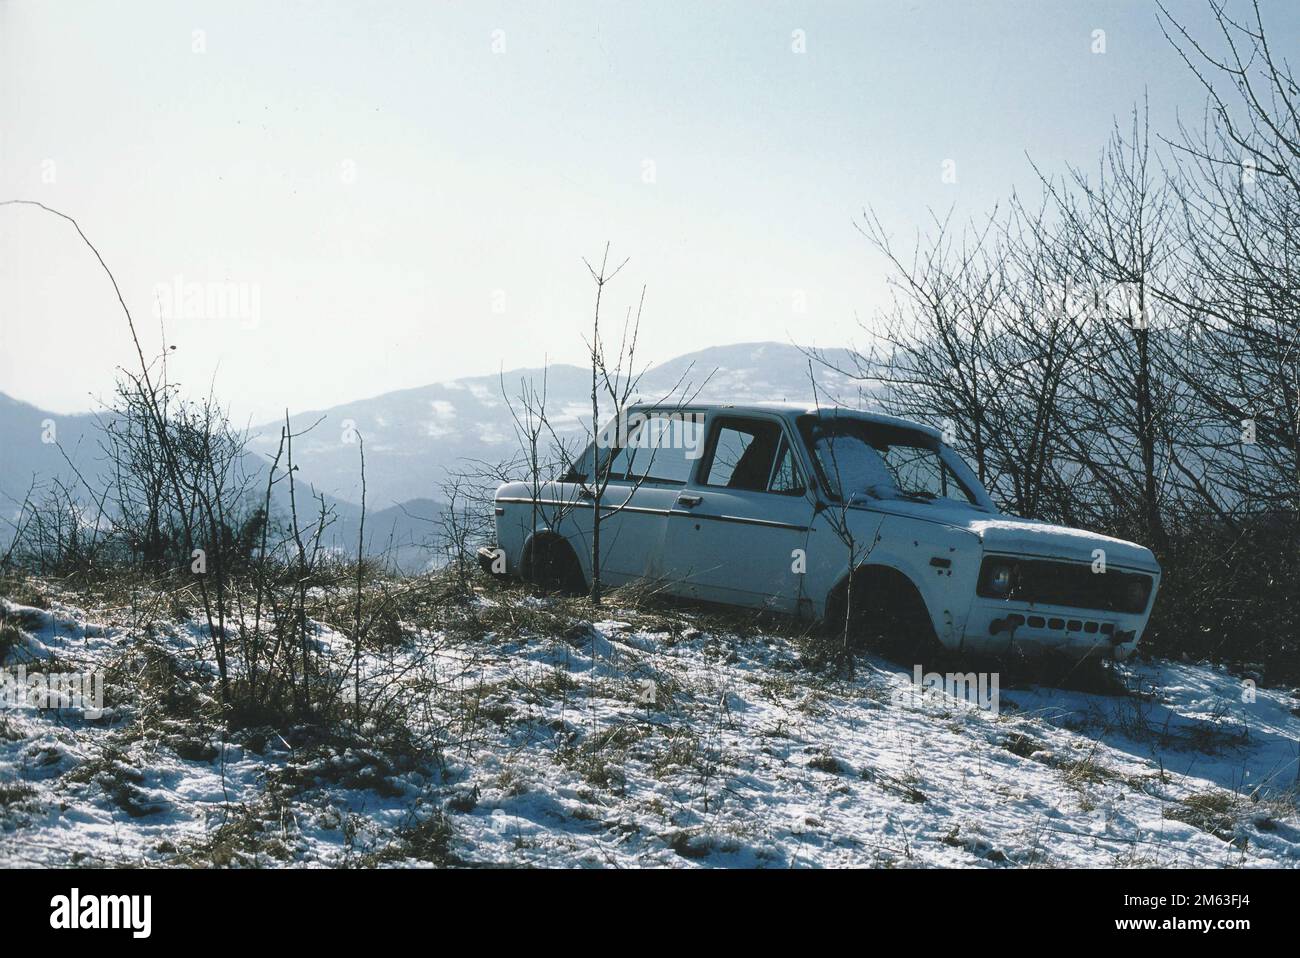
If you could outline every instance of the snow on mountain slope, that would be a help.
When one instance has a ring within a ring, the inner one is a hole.
[[[356,503],[360,491],[356,431],[365,438],[367,488],[371,502],[384,506],[422,496],[435,496],[447,468],[473,460],[495,462],[520,454],[508,401],[514,402],[522,380],[531,381],[541,390],[542,369],[528,369],[460,379],[389,393],[291,417],[295,431],[320,423],[295,443],[295,456],[304,474],[329,494]],[[683,394],[710,401],[812,400],[807,358],[798,347],[777,343],[755,343],[713,348],[682,356],[647,369],[639,382],[638,397],[650,401]],[[579,438],[589,426],[591,372],[576,366],[552,365],[546,371],[547,413],[559,436]],[[828,393],[856,397],[856,385],[838,373],[817,367],[818,388],[824,401]],[[274,453],[281,423],[269,423],[256,429],[255,450]],[[831,358],[848,362],[844,350],[829,350]]]
[[[205,640],[192,621],[126,626],[119,610],[88,612],[55,598],[46,611],[3,599],[4,616],[23,630],[5,666],[55,657],[67,667],[110,670],[111,711],[96,722],[70,712],[0,710],[0,865],[183,865],[500,864],[550,866],[786,867],[797,866],[1242,866],[1295,867],[1300,861],[1296,799],[1298,700],[1269,689],[1242,703],[1242,680],[1206,666],[1162,662],[1125,666],[1120,673],[1137,695],[1105,696],[1037,687],[1001,693],[999,715],[940,697],[909,697],[899,668],[881,659],[861,659],[854,679],[831,678],[808,669],[794,640],[758,631],[727,632],[682,612],[610,608],[605,620],[583,621],[574,606],[491,591],[440,627],[405,625],[405,643],[367,658],[363,698],[379,695],[394,668],[417,688],[423,721],[442,745],[437,753],[387,754],[376,743],[313,738],[296,729],[221,735],[197,713],[211,710],[212,674],[199,655]],[[180,708],[143,691],[143,668],[166,659]],[[318,642],[347,662],[345,637],[318,625]]]

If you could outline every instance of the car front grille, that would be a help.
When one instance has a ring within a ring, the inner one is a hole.
[[[1094,572],[1090,564],[993,556],[984,558],[977,592],[981,597],[1011,601],[1055,605],[1074,608],[1126,613],[1140,613],[1145,610],[1151,595],[1152,577],[1145,574],[1113,570]],[[1011,568],[1009,592],[999,592],[990,584],[996,569],[1007,566]]]

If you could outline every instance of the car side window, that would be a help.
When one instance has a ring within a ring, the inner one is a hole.
[[[929,498],[950,499],[961,502],[976,502],[974,498],[962,485],[936,451],[922,447],[908,446],[893,446],[888,451],[884,461],[894,477],[895,485],[901,490]]]
[[[649,416],[632,430],[625,445],[615,453],[609,467],[609,479],[614,480],[660,482],[683,485],[688,479],[699,448],[698,434],[702,426],[700,422],[670,415],[666,416]]]
[[[726,419],[719,422],[712,449],[712,454],[705,481],[705,485],[751,491],[768,491],[777,461],[778,450],[782,443],[782,434],[779,424],[767,421]]]
[[[789,442],[783,436],[767,491],[787,495],[804,494],[805,488],[801,474]]]

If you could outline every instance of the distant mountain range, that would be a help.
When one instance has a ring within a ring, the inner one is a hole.
[[[89,413],[71,415],[55,414],[16,399],[0,392],[0,493],[3,497],[3,511],[7,513],[10,498],[21,500],[34,478],[47,479],[53,476],[67,476],[70,472],[59,450],[59,444],[80,467],[92,467],[92,454],[98,454],[96,417]]]
[[[338,548],[355,548],[360,496],[359,448],[354,433],[363,435],[365,448],[368,549],[380,552],[393,542],[404,568],[419,564],[427,553],[420,545],[438,533],[440,486],[450,470],[469,461],[500,462],[519,453],[510,406],[526,380],[542,388],[542,368],[463,378],[388,393],[290,417],[294,432],[307,431],[293,442],[300,478],[325,494],[339,515],[329,539]],[[807,356],[795,345],[767,342],[716,347],[684,355],[648,369],[639,381],[638,397],[648,400],[684,393],[705,401],[812,400]],[[32,481],[71,476],[59,445],[92,485],[105,477],[96,414],[57,415],[0,393],[0,511],[12,517]],[[574,365],[551,365],[545,369],[548,415],[558,434],[579,439],[590,422],[591,371]],[[251,429],[249,451],[258,461],[249,470],[264,469],[277,448],[282,423],[271,422]],[[815,364],[819,392],[848,400],[858,395],[856,382]],[[827,350],[831,360],[847,366],[847,351]],[[53,422],[59,446],[41,440]]]
[[[349,427],[364,436],[368,500],[377,504],[399,503],[417,497],[436,497],[447,468],[468,460],[501,461],[519,452],[510,407],[523,381],[531,380],[541,389],[543,369],[520,369],[499,374],[469,377],[389,393],[291,417],[295,432],[320,423],[295,444],[295,458],[306,475],[328,494],[354,502],[360,497],[358,444],[347,441]],[[793,345],[768,342],[715,347],[684,355],[648,369],[639,380],[638,396],[646,400],[666,397],[677,386],[704,401],[812,400],[807,357]],[[574,365],[551,365],[545,370],[548,415],[558,434],[579,438],[590,425],[591,371]],[[844,377],[817,367],[818,390],[853,394],[854,386]],[[258,429],[252,448],[273,456],[278,440],[280,423],[270,423]],[[834,359],[847,359],[845,350],[831,350]]]

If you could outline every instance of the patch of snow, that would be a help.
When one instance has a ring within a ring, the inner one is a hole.
[[[1220,667],[1163,661],[1117,667],[1135,695],[1111,696],[1046,688],[1002,689],[998,715],[943,698],[898,698],[906,670],[878,658],[860,659],[854,679],[831,679],[808,671],[782,637],[647,628],[639,617],[610,610],[610,618],[571,626],[557,635],[491,633],[469,642],[410,626],[407,646],[363,660],[365,688],[380,688],[390,675],[437,676],[442,692],[427,699],[431,722],[449,728],[440,762],[393,768],[358,747],[308,755],[276,735],[255,749],[207,728],[182,754],[128,702],[97,724],[54,712],[0,711],[0,786],[16,796],[0,818],[0,865],[186,864],[185,847],[208,847],[253,808],[284,854],[259,857],[263,865],[340,865],[400,832],[419,810],[441,809],[450,826],[450,853],[465,863],[554,866],[765,867],[880,865],[989,868],[1035,865],[1106,867],[1295,866],[1300,863],[1300,829],[1295,806],[1300,743],[1300,701],[1280,690],[1254,689]],[[203,685],[207,641],[195,622],[129,628],[55,601],[47,611],[0,600],[8,620],[22,622],[22,641],[7,662],[56,658],[83,668],[112,668],[133,644],[155,643],[194,671],[180,682]],[[347,637],[320,624],[314,632],[324,656],[346,662],[352,651]],[[1203,795],[1226,797],[1233,811],[1216,825],[1190,812]],[[533,617],[551,610],[549,601],[529,599],[519,605]],[[474,606],[486,613],[513,599],[481,597]]]

